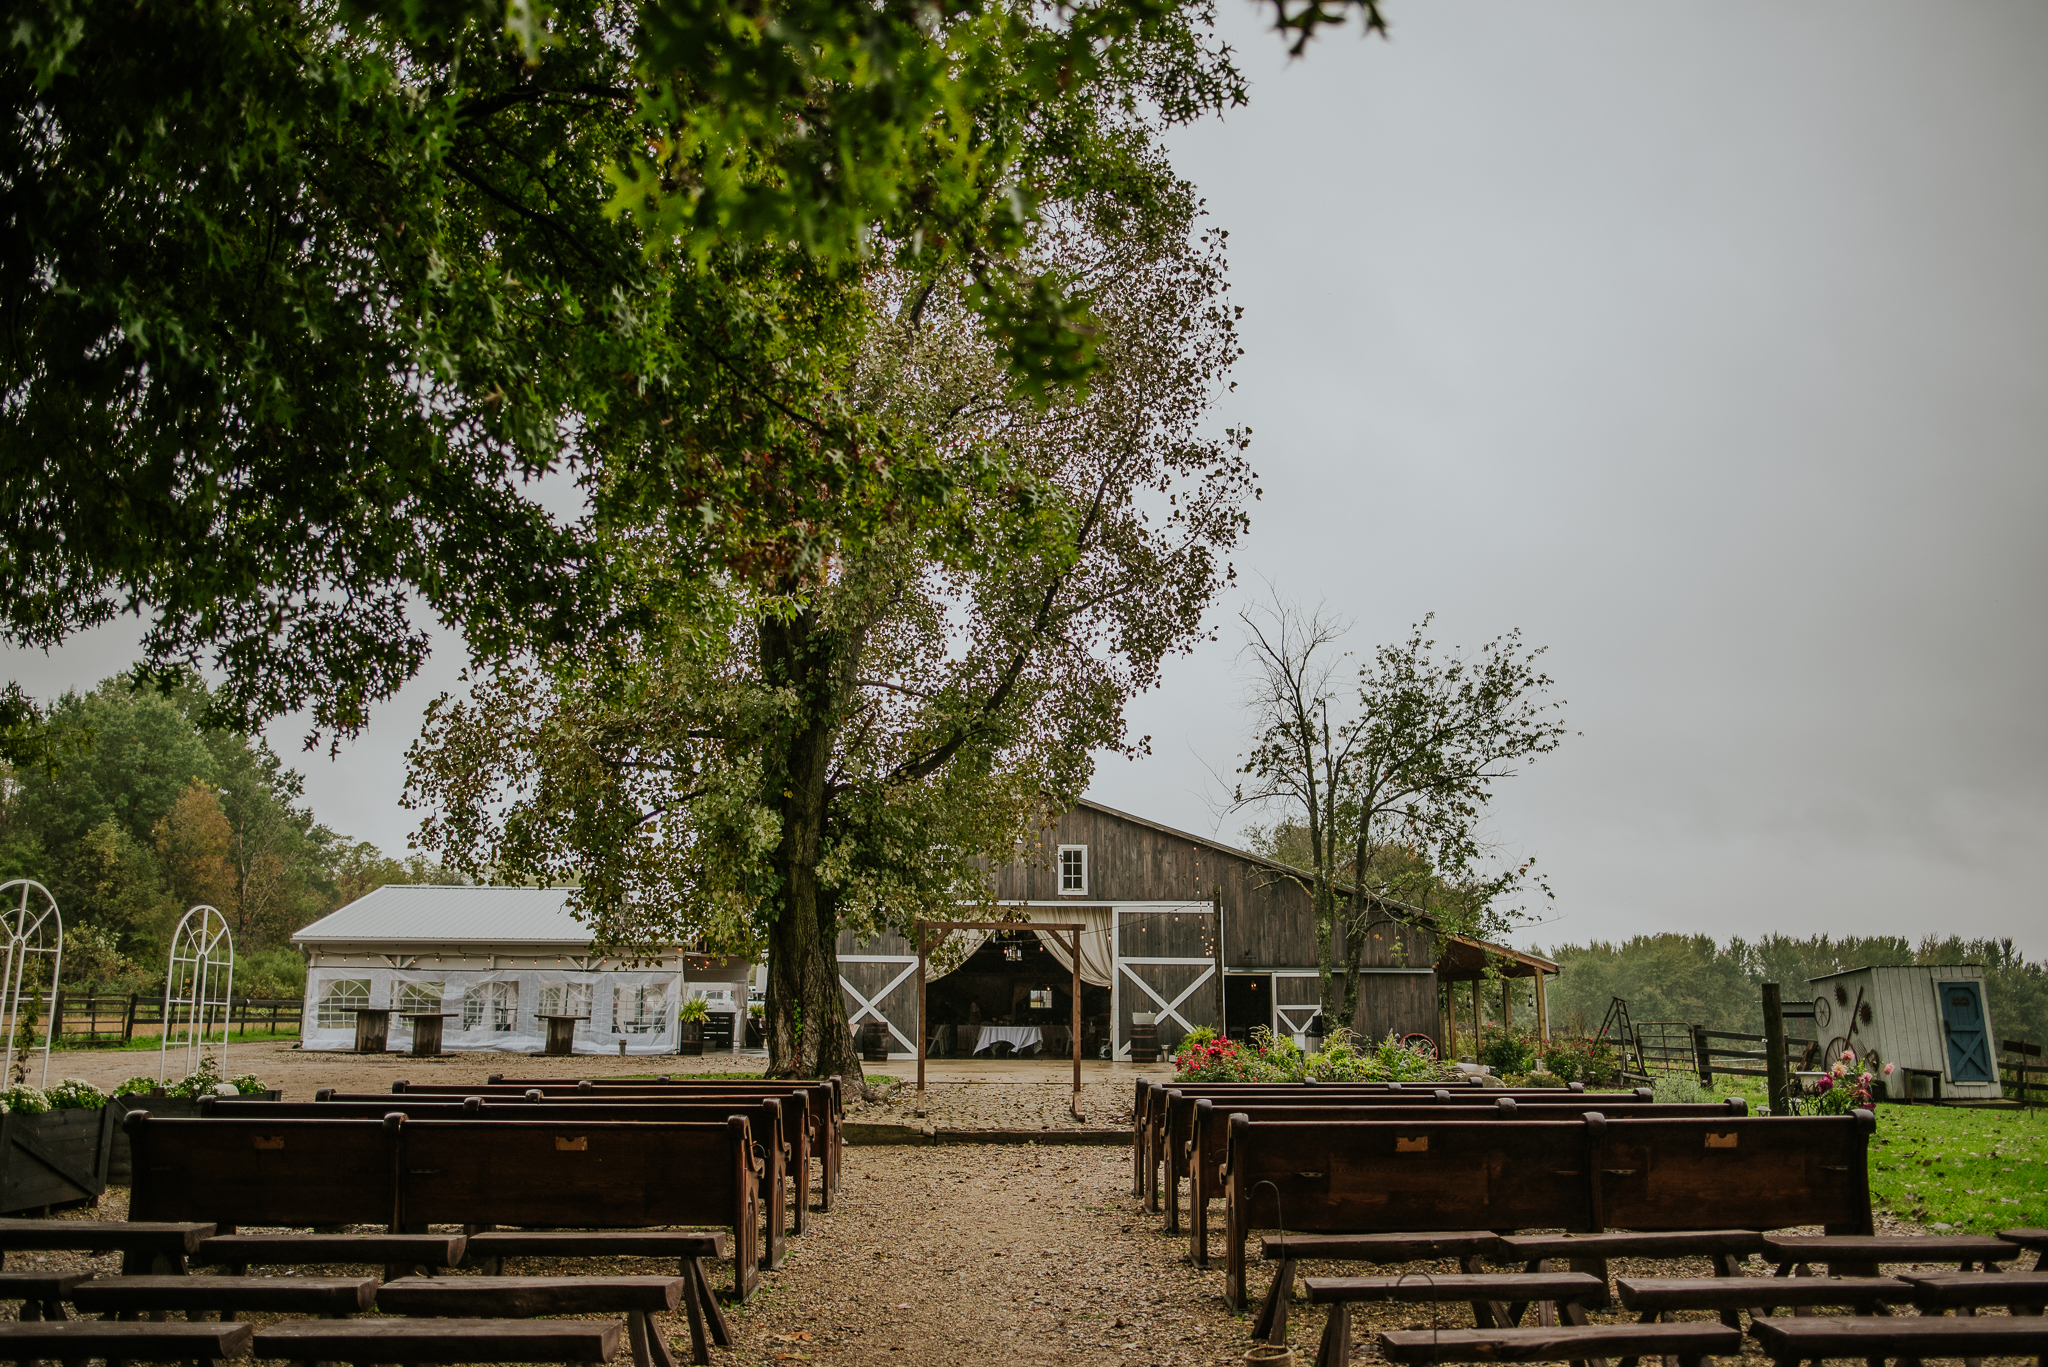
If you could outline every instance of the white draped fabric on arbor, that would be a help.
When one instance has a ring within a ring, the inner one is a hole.
[[[1114,967],[1110,908],[1102,906],[1076,906],[1072,907],[1030,908],[1031,920],[1038,923],[1082,923],[1080,975],[1084,983],[1105,988],[1112,987]],[[1039,939],[1060,964],[1071,971],[1072,957],[1069,946],[1069,931],[1037,931]]]

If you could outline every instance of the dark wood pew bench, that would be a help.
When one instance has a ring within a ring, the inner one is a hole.
[[[799,1236],[807,1231],[806,1175],[811,1154],[801,1095],[700,1104],[689,1099],[664,1097],[640,1102],[563,1101],[558,1104],[503,1097],[418,1096],[409,1093],[361,1100],[331,1099],[304,1104],[207,1097],[200,1100],[201,1117],[232,1119],[381,1119],[388,1114],[402,1114],[410,1121],[491,1119],[558,1122],[604,1121],[713,1123],[735,1113],[745,1116],[762,1146],[768,1169],[764,1183],[769,1205],[763,1268],[779,1270],[786,1257],[785,1227]],[[796,1185],[792,1204],[787,1184],[792,1178]],[[792,1111],[791,1123],[785,1124],[785,1107]]]
[[[40,1361],[82,1363],[92,1358],[113,1362],[197,1362],[242,1356],[251,1344],[252,1327],[245,1323],[172,1322],[62,1321],[0,1322],[0,1359],[21,1363]]]
[[[1344,1261],[1379,1266],[1456,1258],[1467,1276],[1482,1272],[1483,1259],[1496,1253],[1500,1237],[1488,1230],[1314,1235],[1270,1235],[1261,1240],[1262,1257],[1277,1264],[1273,1279],[1253,1327],[1253,1338],[1277,1344],[1286,1340],[1288,1309],[1298,1262],[1305,1259]]]
[[[2017,1244],[1997,1238],[1977,1236],[1938,1236],[1912,1237],[1849,1235],[1800,1236],[1768,1235],[1764,1239],[1766,1258],[1775,1263],[1778,1277],[1792,1276],[1795,1270],[1818,1263],[1826,1265],[1834,1275],[1874,1276],[1883,1265],[1954,1264],[1961,1271],[1971,1271],[1974,1263],[1991,1272],[1995,1263],[2011,1261],[2023,1251]]]
[[[73,1287],[92,1278],[90,1273],[51,1273],[17,1271],[0,1273],[0,1301],[20,1302],[18,1318],[23,1321],[67,1319],[62,1303],[70,1298]]]
[[[386,1319],[280,1321],[255,1333],[253,1350],[258,1358],[298,1363],[405,1364],[533,1363],[604,1363],[616,1354],[624,1326],[618,1321],[483,1319]]]
[[[1716,1322],[1603,1325],[1569,1325],[1515,1328],[1382,1331],[1376,1338],[1384,1359],[1393,1363],[1583,1361],[1613,1358],[1673,1358],[1683,1367],[1694,1367],[1710,1358],[1740,1356],[1742,1333]]]
[[[1530,1274],[1412,1274],[1358,1278],[1304,1278],[1308,1301],[1330,1306],[1317,1359],[1317,1367],[1342,1367],[1348,1360],[1351,1331],[1350,1306],[1362,1302],[1440,1303],[1461,1302],[1470,1304],[1481,1329],[1515,1327],[1529,1303],[1540,1302],[1564,1305],[1573,1323],[1585,1323],[1584,1305],[1588,1299],[1604,1295],[1605,1286],[1593,1277],[1578,1273]]]
[[[2000,1231],[1998,1237],[2033,1251],[2037,1254],[2035,1271],[2048,1271],[2048,1228],[2014,1228]]]
[[[444,1269],[458,1266],[465,1256],[467,1241],[463,1235],[408,1234],[289,1234],[219,1235],[203,1240],[193,1258],[194,1263],[227,1266],[234,1275],[242,1275],[250,1266],[384,1266],[386,1278],[407,1275],[417,1269]]]
[[[1767,1317],[1781,1310],[1805,1310],[1817,1307],[1847,1307],[1862,1315],[1877,1314],[1879,1306],[1913,1303],[1915,1291],[1905,1280],[1887,1277],[1825,1278],[1814,1277],[1786,1278],[1741,1276],[1702,1278],[1618,1278],[1615,1285],[1623,1307],[1638,1312],[1645,1323],[1682,1311],[1715,1311],[1728,1326],[1740,1328],[1740,1312],[1747,1310],[1753,1317]]]
[[[1766,1354],[1778,1363],[1817,1362],[1829,1358],[1859,1359],[1874,1366],[1888,1359],[1915,1361],[1931,1358],[2039,1357],[2048,1353],[2048,1317],[2008,1317],[1888,1316],[1884,1317],[1770,1317],[1753,1320],[1750,1331]]]
[[[2012,1315],[2037,1314],[2048,1307],[2048,1272],[1977,1272],[1907,1273],[1900,1274],[1898,1279],[1911,1285],[1913,1302],[1926,1314],[1939,1314],[1988,1306],[2005,1306]],[[1803,1279],[1773,1279],[1774,1283],[1795,1282]]]
[[[639,1230],[635,1231],[490,1231],[471,1236],[469,1247],[471,1262],[493,1275],[500,1275],[507,1257],[640,1257],[677,1259],[679,1277],[684,1283],[683,1302],[689,1314],[693,1340],[701,1360],[705,1331],[720,1348],[732,1346],[731,1332],[709,1280],[704,1260],[728,1257],[729,1236],[723,1231]]]
[[[123,1273],[182,1272],[185,1258],[217,1228],[211,1223],[183,1222],[9,1219],[0,1219],[0,1260],[10,1251],[59,1251],[89,1253],[120,1252],[123,1256]]]
[[[388,1283],[377,1292],[378,1309],[405,1316],[520,1318],[623,1313],[635,1367],[676,1367],[654,1315],[672,1312],[689,1299],[694,1364],[709,1364],[709,1353],[700,1310],[685,1293],[696,1288],[682,1276],[576,1276],[527,1278],[482,1277],[410,1278]]]
[[[124,1320],[182,1312],[191,1317],[217,1312],[222,1321],[233,1321],[239,1313],[345,1316],[371,1310],[379,1283],[376,1278],[318,1278],[179,1275],[101,1277],[80,1284],[72,1293],[72,1303],[82,1313],[95,1313]]]

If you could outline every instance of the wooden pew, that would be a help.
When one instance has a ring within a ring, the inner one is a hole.
[[[1385,1122],[1413,1123],[1430,1119],[1575,1119],[1602,1109],[1603,1103],[1582,1100],[1520,1100],[1502,1095],[1491,1105],[1410,1106],[1356,1105],[1314,1106],[1234,1098],[1225,1103],[1209,1097],[1189,1098],[1173,1095],[1168,1098],[1166,1189],[1168,1233],[1178,1232],[1179,1182],[1183,1174],[1190,1179],[1189,1207],[1193,1217],[1193,1255],[1197,1267],[1207,1267],[1207,1203],[1221,1195],[1220,1171],[1228,1138],[1228,1115],[1243,1113],[1255,1118],[1317,1122],[1369,1118]],[[1654,1104],[1629,1107],[1627,1115],[1669,1118],[1741,1117],[1747,1113],[1743,1098],[1729,1098],[1719,1103],[1659,1106]]]
[[[287,1320],[268,1326],[254,1334],[254,1355],[260,1359],[297,1363],[414,1364],[527,1363],[603,1363],[615,1356],[624,1326],[618,1321],[387,1318],[354,1320]]]
[[[713,1225],[733,1230],[734,1298],[743,1301],[760,1279],[761,1181],[766,1169],[744,1117],[733,1115],[718,1123],[484,1120],[336,1120],[153,1119],[138,1110],[126,1120],[136,1156],[131,1210],[141,1219],[162,1219],[207,1209],[222,1227],[381,1224],[394,1233],[417,1224],[512,1225],[582,1229],[639,1229],[652,1226]]]
[[[312,1315],[335,1318],[369,1311],[376,1302],[377,1278],[344,1278],[209,1276],[104,1276],[80,1283],[72,1293],[72,1302],[81,1313],[97,1313],[110,1318],[136,1318],[143,1314],[181,1312],[194,1319],[205,1313],[217,1313],[222,1322],[231,1322],[241,1313]]]
[[[1227,1101],[1266,1099],[1283,1103],[1319,1105],[1493,1105],[1502,1097],[1533,1102],[1594,1098],[1606,1104],[1602,1109],[1653,1103],[1654,1095],[1648,1087],[1626,1092],[1588,1093],[1556,1088],[1514,1089],[1448,1085],[1419,1086],[1395,1083],[1279,1084],[1246,1083],[1152,1084],[1144,1096],[1144,1116],[1133,1116],[1140,1156],[1140,1193],[1146,1197],[1147,1210],[1160,1210],[1160,1171],[1173,1142],[1187,1142],[1186,1118],[1180,1133],[1170,1141],[1166,1129],[1175,1098],[1186,1104],[1206,1095],[1223,1105]]]
[[[602,1314],[625,1314],[628,1336],[635,1367],[676,1367],[653,1315],[674,1311],[685,1299],[685,1277],[576,1277],[489,1277],[409,1278],[387,1283],[375,1292],[378,1309],[406,1316],[516,1318]],[[699,1312],[692,1299],[690,1316],[695,1350],[693,1361],[701,1367],[710,1361]]]
[[[733,1344],[732,1334],[704,1272],[704,1259],[726,1257],[726,1232],[662,1230],[625,1232],[611,1231],[596,1235],[578,1231],[497,1231],[475,1234],[470,1240],[476,1263],[493,1276],[501,1275],[507,1257],[648,1257],[677,1259],[679,1277],[684,1283],[683,1301],[689,1316],[696,1363],[708,1363],[707,1327],[711,1343],[730,1348]]]
[[[443,1097],[525,1098],[545,1102],[599,1101],[633,1105],[644,1101],[686,1099],[692,1103],[744,1099],[799,1098],[810,1151],[821,1164],[820,1206],[828,1210],[838,1189],[843,1158],[843,1111],[838,1102],[838,1078],[823,1080],[701,1083],[646,1081],[601,1086],[589,1081],[497,1081],[481,1087],[446,1084],[414,1084],[401,1079],[394,1082],[393,1093],[422,1098]],[[353,1094],[324,1090],[316,1093],[316,1100],[366,1101],[380,1094]],[[794,1128],[799,1118],[790,1113],[786,1122]],[[808,1200],[808,1175],[803,1199]]]
[[[1377,1337],[1381,1355],[1391,1363],[1602,1361],[1612,1357],[1674,1361],[1681,1367],[1700,1367],[1710,1358],[1741,1354],[1742,1333],[1717,1323],[1614,1324],[1500,1329],[1466,1329],[1382,1331]]]
[[[768,1169],[764,1184],[769,1195],[768,1234],[764,1249],[765,1268],[779,1269],[787,1253],[784,1232],[792,1219],[786,1181],[796,1174],[793,1232],[800,1235],[808,1228],[803,1176],[809,1165],[808,1133],[801,1123],[784,1124],[784,1106],[801,1106],[801,1100],[786,1097],[696,1104],[676,1103],[531,1102],[520,1098],[439,1098],[424,1100],[407,1095],[363,1101],[322,1101],[298,1103],[202,1098],[201,1116],[250,1119],[378,1118],[395,1112],[413,1120],[509,1119],[536,1122],[719,1122],[732,1113],[744,1116],[761,1142]]]
[[[1358,1119],[1308,1124],[1231,1115],[1224,1173],[1229,1245],[1225,1298],[1234,1309],[1245,1304],[1245,1239],[1254,1227],[1309,1234],[1408,1230],[1623,1229],[1636,1231],[1759,1230],[1790,1225],[1818,1225],[1843,1235],[1871,1229],[1866,1152],[1875,1117],[1861,1111],[1841,1117],[1733,1117],[1725,1119],[1611,1119],[1592,1113],[1580,1120],[1434,1121],[1411,1125]],[[1291,1288],[1293,1259],[1283,1257],[1268,1307]]]
[[[248,1350],[253,1330],[247,1323],[85,1321],[81,1320],[0,1321],[0,1358],[18,1363],[50,1362],[81,1363],[98,1358],[112,1363],[136,1361],[196,1363],[238,1357]]]
[[[1750,1332],[1766,1354],[1778,1363],[1819,1362],[1828,1358],[1853,1358],[1875,1365],[1889,1358],[1914,1363],[1930,1358],[2011,1358],[2048,1356],[2048,1318],[2037,1316],[1923,1317],[1860,1317],[1760,1318],[1752,1321]]]

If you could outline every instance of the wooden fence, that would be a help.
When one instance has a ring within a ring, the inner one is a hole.
[[[1714,1076],[1769,1078],[1765,1035],[1736,1032],[1711,1031],[1695,1026],[1691,1030],[1693,1063],[1703,1085],[1712,1086]],[[1806,1055],[1818,1049],[1818,1042],[1802,1024],[1814,1020],[1812,1002],[1784,1002],[1781,1013],[1788,1026],[1785,1041],[1787,1069],[1796,1070],[1811,1062]]]
[[[59,990],[52,1010],[38,1023],[38,1030],[48,1029],[54,1021],[58,1043],[89,1044],[133,1041],[139,1027],[147,1034],[160,1033],[166,1021],[163,999],[132,994],[120,995],[73,993]],[[235,998],[229,1002],[229,1025],[236,1031],[262,1029],[272,1033],[297,1032],[303,1015],[303,999]],[[180,1011],[174,1025],[185,1025],[190,1017]]]
[[[2041,1063],[2043,1052],[2042,1046],[2019,1040],[2001,1041],[2000,1078],[2004,1094],[2017,1100],[2023,1105],[2041,1104],[2037,1096],[2048,1095],[2048,1066]],[[2031,1082],[2029,1078],[2039,1078],[2044,1080]]]

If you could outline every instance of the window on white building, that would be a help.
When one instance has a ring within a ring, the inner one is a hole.
[[[1075,845],[1059,847],[1059,891],[1061,896],[1084,896],[1088,894],[1088,847]]]
[[[316,1017],[316,1027],[321,1028],[353,1029],[356,1023],[355,1010],[369,1007],[371,983],[365,979],[328,980],[322,987]]]
[[[394,1009],[400,1014],[408,1012],[440,1012],[444,998],[445,982],[406,982],[398,985]]]
[[[616,992],[613,1030],[615,1034],[644,1034],[659,1033],[665,1026],[666,991],[662,985],[642,985],[631,987],[620,987]]]
[[[518,986],[516,982],[486,982],[472,984],[466,989],[463,998],[462,1021],[464,1031],[483,1029],[501,1033],[511,1033],[517,1029]]]
[[[538,1011],[545,1015],[567,1015],[587,1018],[591,1016],[592,996],[592,985],[587,983],[548,984],[540,989]]]

